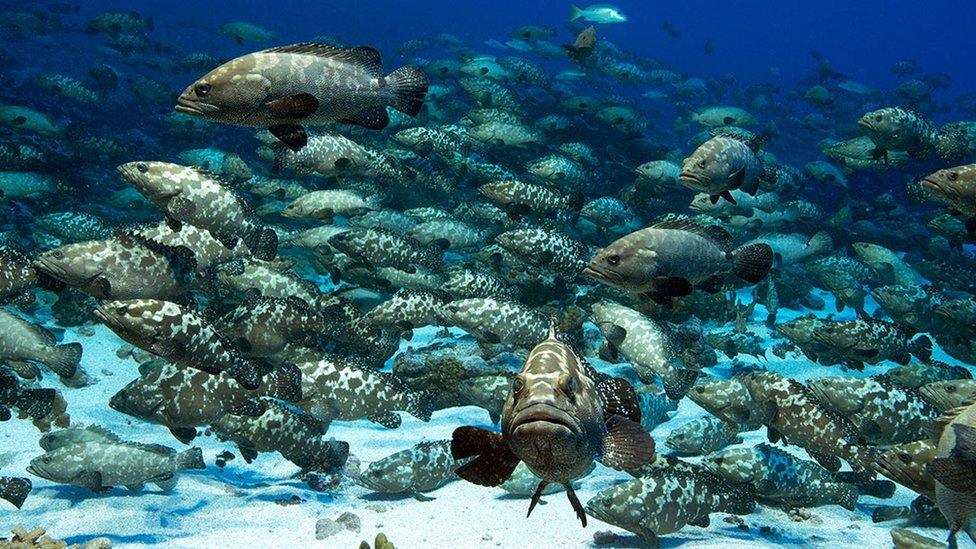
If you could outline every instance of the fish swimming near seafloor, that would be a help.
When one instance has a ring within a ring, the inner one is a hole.
[[[179,98],[176,110],[193,116],[243,126],[266,127],[280,140],[296,152],[309,141],[302,124],[319,124],[329,121],[339,121],[372,129],[383,129],[389,122],[387,105],[412,116],[421,111],[428,86],[427,78],[421,70],[412,66],[405,66],[384,77],[380,53],[371,47],[339,48],[315,43],[303,43],[269,49],[239,57],[220,66],[186,88]]]
[[[571,347],[557,338],[552,325],[547,338],[530,352],[520,374],[516,377],[502,416],[502,433],[497,433],[471,426],[455,429],[451,450],[455,459],[476,458],[457,469],[459,477],[479,485],[496,486],[505,481],[522,460],[541,479],[529,508],[530,515],[548,483],[562,484],[578,517],[586,527],[585,513],[574,492],[571,481],[586,473],[595,457],[604,464],[624,470],[637,468],[653,458],[654,442],[640,426],[640,407],[632,387],[613,378],[599,379]]]

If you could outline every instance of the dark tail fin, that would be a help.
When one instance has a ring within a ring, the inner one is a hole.
[[[73,377],[78,368],[82,355],[83,350],[81,343],[71,343],[55,347],[53,356],[49,361],[44,364],[62,378],[69,378]]]
[[[292,364],[284,364],[270,373],[266,379],[267,395],[284,401],[294,403],[299,402],[302,398],[302,377],[301,370],[296,366]]]
[[[930,338],[926,335],[921,335],[912,341],[912,354],[916,356],[919,359],[925,361],[930,359],[933,351],[933,344]]]
[[[206,469],[206,466],[203,460],[202,450],[198,447],[195,447],[180,453],[176,456],[177,470],[200,469]]]
[[[16,404],[17,408],[28,414],[31,417],[37,419],[45,417],[51,412],[56,395],[55,389],[29,389],[21,392],[17,399]]]
[[[30,480],[25,478],[5,477],[0,477],[0,498],[12,503],[16,508],[20,509],[26,499],[32,488],[32,484]]]
[[[423,105],[428,89],[428,80],[426,76],[419,68],[412,66],[404,66],[386,77],[387,85],[391,86],[394,97],[391,103],[392,107],[411,116],[416,116]]]
[[[430,421],[433,411],[433,407],[436,400],[436,393],[433,391],[419,391],[407,393],[407,412],[413,416],[425,422]]]
[[[278,236],[272,229],[255,224],[244,236],[244,240],[245,244],[254,256],[259,259],[266,261],[271,261],[277,256]]]
[[[910,507],[892,506],[880,506],[875,508],[872,514],[872,522],[877,523],[886,522],[894,520],[912,518],[914,514]]]
[[[773,252],[769,245],[762,243],[743,246],[733,251],[731,255],[734,263],[733,270],[734,274],[740,278],[746,281],[754,284],[760,282],[768,273],[772,266],[773,258]]]

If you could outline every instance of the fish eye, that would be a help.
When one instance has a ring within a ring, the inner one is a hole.
[[[954,393],[956,389],[956,386],[954,385],[948,385],[945,387],[945,391],[948,393]]]
[[[706,165],[706,161],[703,159],[699,161],[698,160],[697,167],[700,169],[704,169]]]
[[[883,115],[879,114],[878,114],[874,117],[876,121],[882,121],[883,119]]]
[[[911,455],[906,452],[902,452],[898,454],[898,459],[904,463],[907,464],[911,462]]]
[[[696,387],[695,390],[697,394],[704,394],[705,390],[703,387]]]
[[[147,173],[149,169],[147,165],[148,164],[142,163],[141,162],[136,165],[137,170],[141,173]]]
[[[897,131],[892,132],[892,136],[896,138],[900,136],[900,131],[896,130]]]
[[[517,393],[521,392],[524,387],[524,382],[521,377],[516,377],[513,383],[512,389],[513,393]]]
[[[206,83],[196,85],[194,89],[195,94],[199,97],[203,97],[207,95],[211,91],[212,87],[210,84]]]
[[[607,263],[612,266],[617,266],[615,265],[619,264],[620,260],[621,259],[619,254],[613,254],[607,257]]]
[[[718,465],[722,465],[724,461],[724,457],[720,456],[716,458],[715,459],[715,464]]]
[[[116,307],[116,312],[121,315],[123,315],[127,313],[127,307],[123,305],[124,306],[120,306]]]
[[[958,172],[954,171],[948,173],[947,178],[951,181],[957,181],[959,176]]]
[[[56,250],[52,252],[52,257],[56,258],[54,259],[59,259],[63,258],[64,253],[60,250]]]
[[[43,463],[48,464],[52,462],[52,458],[50,457],[44,457],[42,460]]]

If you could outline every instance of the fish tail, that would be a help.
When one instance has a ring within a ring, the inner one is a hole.
[[[177,470],[201,469],[200,470],[207,468],[203,460],[202,450],[198,447],[194,447],[178,454],[177,453],[176,460]]]
[[[76,342],[57,346],[53,350],[52,357],[44,363],[48,367],[62,378],[68,379],[74,376],[79,366],[83,351],[81,343]]]
[[[277,256],[278,239],[277,234],[272,229],[253,224],[249,229],[244,236],[244,240],[245,244],[254,256],[259,259],[266,261],[271,261]]]
[[[731,253],[733,264],[733,271],[735,275],[744,280],[753,284],[760,282],[767,275],[773,264],[773,255],[771,247],[767,244],[763,243],[744,245]]]
[[[407,65],[396,70],[386,77],[387,84],[392,91],[393,97],[390,105],[397,110],[411,116],[416,116],[423,105],[428,89],[428,80],[426,76],[419,68]]]
[[[36,419],[45,417],[52,411],[56,393],[55,389],[29,389],[23,391],[18,395],[16,403],[17,408],[28,414],[31,417]]]
[[[413,416],[425,422],[430,421],[433,412],[433,408],[436,400],[436,393],[433,391],[419,391],[407,393],[407,400],[406,411]]]
[[[32,488],[32,484],[30,480],[25,478],[5,477],[0,477],[0,498],[9,502],[19,509],[21,508]]]
[[[820,231],[811,237],[807,244],[807,247],[815,251],[815,253],[820,253],[825,252],[833,248],[833,239],[827,231]]]
[[[570,22],[574,21],[582,16],[582,10],[575,5],[571,6]]]

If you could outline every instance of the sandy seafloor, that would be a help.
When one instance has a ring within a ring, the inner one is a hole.
[[[547,547],[596,547],[593,533],[608,530],[618,534],[606,547],[640,547],[638,537],[589,516],[589,526],[583,529],[562,492],[546,496],[530,518],[525,518],[529,499],[457,480],[427,494],[436,499],[424,503],[409,497],[382,496],[350,483],[339,493],[317,492],[293,477],[298,468],[276,454],[262,454],[249,466],[239,456],[222,470],[213,464],[218,453],[237,449],[212,437],[200,436],[193,443],[202,447],[208,470],[182,473],[176,490],[165,494],[152,484],[137,494],[119,487],[103,495],[33,477],[34,489],[21,511],[0,500],[0,528],[44,526],[52,536],[76,543],[105,535],[118,547],[305,547],[354,548],[383,531],[397,548]],[[908,505],[916,495],[901,486],[889,501],[861,496],[856,513],[835,505],[811,508],[809,520],[794,523],[783,509],[760,504],[753,514],[743,517],[748,531],[722,519],[728,515],[714,512],[709,528],[687,526],[678,533],[661,537],[662,547],[750,547],[797,546],[877,548],[891,546],[890,529],[905,521],[872,524],[870,511],[878,505]],[[115,356],[122,342],[104,326],[96,326],[94,336],[80,338],[75,329],[67,330],[64,341],[81,341],[84,346],[83,367],[99,382],[83,389],[63,389],[74,425],[102,425],[128,440],[185,448],[162,426],[141,422],[108,408],[109,397],[137,376],[135,360]],[[438,411],[427,424],[405,414],[402,427],[391,431],[366,421],[334,422],[327,435],[350,442],[351,452],[366,464],[424,440],[447,439],[458,425],[470,424],[491,427],[486,411],[467,407]],[[0,452],[13,459],[1,472],[9,476],[30,476],[24,471],[32,458],[40,454],[38,430],[28,421],[15,420],[0,424]],[[838,367],[819,366],[799,357],[777,358],[767,351],[767,368],[801,380],[842,373]],[[361,533],[345,531],[323,540],[315,540],[315,524],[320,518],[336,518],[350,510],[362,519]],[[667,451],[664,441],[672,429],[706,413],[690,400],[684,398],[674,418],[651,432],[660,451]],[[600,465],[576,490],[583,504],[609,484],[629,477]],[[749,327],[761,335],[769,334],[760,321],[767,313],[759,306]],[[408,345],[419,346],[434,336],[435,329],[421,329]],[[764,429],[742,435],[747,447],[766,440]],[[865,376],[881,373],[893,364],[884,364],[845,374]],[[913,530],[943,541],[945,530],[912,526]],[[721,354],[715,374],[727,374],[730,362]],[[782,309],[778,324],[803,313]],[[818,316],[833,310],[833,298],[821,293],[828,305]],[[937,348],[933,358],[958,363]],[[291,505],[275,503],[295,496],[304,501]],[[43,384],[61,386],[50,375]],[[803,451],[793,446],[790,451],[807,458]],[[850,318],[850,309],[835,318]],[[752,357],[742,355],[739,360],[752,363]],[[868,299],[868,312],[876,306]]]

